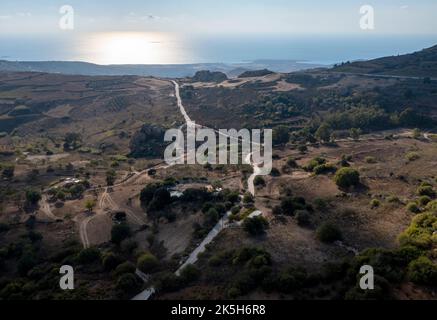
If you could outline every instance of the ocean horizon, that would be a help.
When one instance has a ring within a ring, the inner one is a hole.
[[[288,35],[258,36],[219,36],[183,38],[163,36],[158,34],[136,33],[132,37],[131,42],[126,42],[126,33],[120,33],[120,39],[125,42],[118,43],[116,36],[110,33],[81,36],[47,36],[43,37],[33,36],[0,36],[2,46],[0,50],[0,59],[14,61],[81,61],[105,65],[112,64],[185,64],[208,63],[245,63],[260,60],[279,60],[296,61],[324,65],[330,65],[347,61],[366,60],[381,57],[408,53],[421,50],[437,44],[437,35],[406,36],[390,35],[384,36],[376,35],[334,36],[306,35],[292,36]],[[130,58],[129,63],[124,63],[125,56]],[[132,52],[135,52],[135,59],[132,61]],[[120,52],[120,47],[125,49]]]

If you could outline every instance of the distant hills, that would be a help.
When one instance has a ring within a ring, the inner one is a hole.
[[[333,71],[365,74],[405,76],[418,77],[424,77],[437,78],[437,45],[429,48],[409,54],[395,56],[385,57],[367,61],[361,61],[349,63],[344,63],[333,68]]]
[[[221,72],[230,77],[234,77],[248,71],[267,69],[277,72],[291,72],[320,67],[322,66],[313,64],[291,60],[258,60],[253,62],[228,64],[222,63],[188,64],[158,65],[101,65],[84,62],[54,61],[14,61],[0,60],[0,71],[25,72],[35,72],[56,73],[73,75],[104,76],[113,76],[128,75],[145,76],[166,77],[170,78],[189,77],[194,76],[196,72],[203,70],[208,70],[214,72]]]

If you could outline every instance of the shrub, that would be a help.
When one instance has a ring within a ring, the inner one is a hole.
[[[124,240],[131,236],[131,232],[130,227],[126,224],[122,223],[124,224],[115,225],[112,227],[111,234],[111,242],[118,245]]]
[[[286,165],[290,168],[298,168],[298,165],[295,159],[291,158],[289,158],[286,163]]]
[[[365,161],[366,163],[371,164],[377,163],[377,162],[376,158],[371,156],[367,156],[365,159]]]
[[[411,162],[419,159],[420,158],[420,154],[416,152],[410,152],[406,154],[405,158],[409,161]]]
[[[410,202],[409,204],[408,202],[406,209],[407,207],[407,210],[413,213],[419,213],[420,211],[420,209],[416,202]]]
[[[102,259],[102,263],[105,270],[110,271],[114,270],[120,263],[121,262],[119,257],[117,257],[114,253],[110,252],[110,253],[105,254]]]
[[[243,224],[244,229],[249,235],[253,236],[257,236],[261,235],[265,233],[265,229],[268,228],[268,222],[264,217],[260,216],[256,216],[256,217],[246,219]]]
[[[151,254],[144,254],[138,258],[137,265],[138,269],[147,274],[150,273],[154,272],[158,268],[159,262],[155,256]]]
[[[419,284],[428,285],[437,285],[437,265],[432,262],[431,260],[424,256],[422,256],[415,260],[410,263],[408,267],[408,275],[409,279],[415,283]]]
[[[389,196],[388,198],[387,196],[387,201],[390,203],[400,203],[400,199],[396,196]]]
[[[81,250],[77,256],[77,259],[78,263],[83,264],[90,264],[100,260],[100,251],[96,248],[88,248]]]
[[[41,200],[41,196],[40,192],[32,190],[27,190],[26,193],[26,201],[28,204],[35,205]]]
[[[266,183],[265,182],[264,178],[261,176],[256,176],[254,180],[254,185],[257,186],[265,186]]]
[[[186,284],[190,283],[196,280],[200,277],[200,271],[198,268],[191,264],[189,264],[181,270],[180,276],[183,282]]]
[[[119,276],[120,275],[128,273],[135,273],[136,268],[134,264],[132,262],[128,261],[125,262],[120,264],[115,268],[115,275]]]
[[[122,274],[118,279],[116,285],[116,289],[124,293],[130,294],[134,293],[138,290],[139,290],[140,285],[135,275],[131,273],[125,273],[127,274]]]
[[[270,175],[273,177],[279,177],[281,174],[279,170],[277,168],[273,167],[271,170]]]
[[[429,202],[426,207],[426,210],[436,212],[437,210],[437,200],[435,200],[430,202]]]
[[[435,197],[436,194],[432,186],[425,185],[421,185],[417,190],[417,194],[421,196]]]
[[[328,223],[324,223],[316,231],[318,239],[323,242],[327,243],[331,243],[340,240],[342,240],[342,234],[338,227],[332,224]]]
[[[181,279],[173,273],[169,272],[165,272],[161,274],[160,274],[158,279],[157,282],[157,286],[160,291],[165,292],[170,292],[178,290],[181,286]]]
[[[349,187],[358,185],[360,181],[360,176],[358,171],[354,169],[346,167],[342,167],[344,168],[339,169],[336,174],[334,178],[335,183],[341,188],[349,188]]]
[[[374,199],[370,201],[370,205],[372,209],[380,207],[381,203],[379,200],[375,199]]]
[[[325,200],[320,198],[316,198],[314,201],[314,205],[315,205],[317,209],[322,210],[326,209],[328,206],[327,200],[326,202]]]
[[[429,196],[425,195],[423,196],[422,196],[418,199],[418,203],[422,206],[426,206],[431,200],[431,198]]]
[[[433,233],[437,224],[437,215],[433,213],[427,213],[417,214],[413,219],[411,225],[399,236],[399,240],[402,245],[410,245],[415,246],[422,249],[427,249],[431,247],[433,243]]]
[[[320,157],[315,157],[317,158],[313,158],[304,168],[307,172],[308,171],[312,172],[316,166],[322,165],[326,163],[326,161],[325,159]]]
[[[323,165],[319,165],[315,167],[314,166],[313,172],[317,175],[319,175],[329,173],[335,173],[337,169],[336,168],[334,165],[330,164],[321,164]]]

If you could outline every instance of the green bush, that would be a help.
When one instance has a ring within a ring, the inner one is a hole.
[[[375,199],[374,199],[370,201],[370,205],[372,209],[380,207],[381,203],[379,200]]]
[[[424,185],[426,186],[420,186],[417,190],[417,194],[421,196],[435,197],[436,194],[432,186]]]
[[[376,158],[371,156],[367,156],[365,159],[365,162],[369,164],[373,164],[377,163],[377,162]]]
[[[417,284],[429,285],[434,286],[432,285],[437,285],[437,265],[431,261],[431,260],[424,256],[422,256],[415,260],[410,263],[408,267],[408,276],[411,281]]]
[[[406,154],[405,158],[409,161],[411,162],[416,160],[420,159],[420,154],[416,152],[410,152]]]
[[[131,273],[135,273],[136,269],[135,265],[131,262],[130,261],[126,261],[126,262],[119,264],[115,269],[115,275],[119,276],[123,274]]]
[[[318,239],[323,242],[327,243],[331,243],[340,240],[342,240],[342,234],[338,227],[332,224],[328,223],[324,223],[316,231]]]
[[[117,281],[116,285],[116,289],[124,293],[131,294],[135,293],[139,290],[140,286],[140,284],[135,275],[136,274],[129,273],[125,273],[120,276]]]
[[[415,202],[410,202],[409,204],[408,202],[406,209],[407,207],[407,210],[413,213],[419,213],[420,211],[420,209],[417,203]]]
[[[330,164],[321,164],[323,165],[319,165],[315,167],[314,166],[313,172],[317,175],[319,175],[329,173],[335,173],[337,169],[334,165]]]
[[[422,196],[418,199],[418,203],[422,206],[426,206],[431,200],[431,198],[429,196],[425,195],[423,196]]]
[[[349,188],[349,187],[358,185],[360,181],[360,176],[358,171],[354,169],[346,167],[345,167],[338,170],[334,178],[335,183],[341,188]]]
[[[102,264],[105,269],[105,270],[110,271],[114,270],[120,263],[121,262],[119,257],[117,257],[114,253],[110,252],[110,253],[105,254],[102,259]]]
[[[299,210],[298,212],[297,210],[295,217],[296,215],[296,220],[299,226],[304,226],[309,225],[310,221],[310,215],[308,211],[304,210]]]
[[[155,256],[151,254],[144,254],[138,258],[137,265],[138,269],[147,274],[156,271],[159,265],[159,262]]]
[[[244,229],[248,234],[252,236],[256,236],[264,234],[266,229],[267,229],[269,224],[267,220],[263,217],[261,216],[257,216],[255,217],[246,219],[243,224]]]
[[[261,176],[256,176],[254,180],[254,185],[257,186],[265,186],[266,183],[265,182],[264,178]]]
[[[190,283],[198,279],[199,278],[201,273],[199,269],[193,265],[191,264],[189,264],[181,270],[180,275],[182,281],[186,284]]]

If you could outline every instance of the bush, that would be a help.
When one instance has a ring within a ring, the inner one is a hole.
[[[126,224],[118,224],[120,225],[115,225],[112,227],[111,234],[111,242],[118,245],[124,240],[131,236],[131,232],[130,227]]]
[[[170,292],[178,290],[181,286],[181,279],[173,273],[169,272],[165,272],[165,273],[160,274],[158,279],[157,281],[157,285],[158,289],[162,292]]]
[[[380,207],[381,203],[379,200],[375,199],[374,199],[370,201],[370,205],[372,209],[374,209]]]
[[[110,253],[105,254],[102,259],[102,263],[105,270],[110,271],[114,270],[120,263],[121,262],[119,257],[117,257],[114,253],[110,252]]]
[[[267,229],[269,224],[267,220],[263,217],[261,216],[257,216],[255,217],[246,219],[243,224],[244,229],[249,235],[254,236],[258,236],[264,234],[266,229]]]
[[[140,286],[140,285],[135,275],[136,274],[129,273],[125,273],[127,274],[122,274],[118,279],[116,285],[116,289],[124,293],[131,294],[132,294],[139,290]]]
[[[340,230],[335,225],[328,223],[324,223],[316,231],[318,239],[323,242],[328,243],[332,243],[339,240],[342,240],[342,234]]]
[[[78,263],[83,264],[90,264],[100,260],[100,251],[96,248],[88,248],[81,250],[77,256],[77,259]]]
[[[426,206],[430,201],[431,203],[431,198],[429,196],[425,195],[423,196],[422,196],[418,199],[418,203],[422,206]]]
[[[346,167],[345,167],[338,170],[334,178],[335,183],[341,188],[349,188],[349,187],[358,185],[360,181],[360,176],[358,171],[354,169]]]
[[[137,265],[138,269],[147,274],[156,271],[159,265],[159,262],[155,256],[151,254],[144,254],[138,258]]]
[[[181,270],[180,276],[182,281],[186,284],[190,283],[196,280],[200,277],[200,271],[198,268],[191,264],[189,264]]]
[[[135,265],[131,262],[130,261],[126,261],[126,262],[119,264],[115,269],[115,275],[119,276],[120,275],[130,273],[135,273],[136,269]]]
[[[41,196],[40,192],[32,190],[27,190],[26,193],[26,202],[31,205],[35,205],[41,200]]]
[[[365,162],[369,164],[373,164],[377,163],[377,161],[375,157],[369,156],[365,158]]]
[[[408,267],[408,276],[411,281],[417,284],[430,285],[437,285],[437,265],[432,262],[431,260],[424,256],[422,256],[415,260],[410,263]]]
[[[277,168],[273,167],[271,170],[270,175],[273,177],[279,177],[281,174],[279,170]]]
[[[421,196],[427,196],[432,198],[435,197],[436,194],[432,186],[426,185],[421,185],[417,190],[417,194]]]
[[[264,178],[261,176],[256,176],[254,180],[254,185],[257,186],[265,186],[266,183],[265,182]]]
[[[410,202],[409,204],[408,202],[406,209],[407,207],[407,210],[413,213],[420,213],[420,209],[416,202]]]
[[[329,173],[335,173],[337,169],[334,165],[330,164],[321,164],[323,165],[319,165],[315,167],[314,166],[313,172],[317,175],[319,175]]]
[[[405,158],[409,161],[411,162],[416,160],[420,159],[420,154],[416,152],[410,152],[406,154]]]
[[[322,165],[326,163],[326,161],[325,159],[320,157],[315,157],[317,158],[314,158],[303,168],[307,171],[313,172],[311,171],[313,171],[315,167]]]

